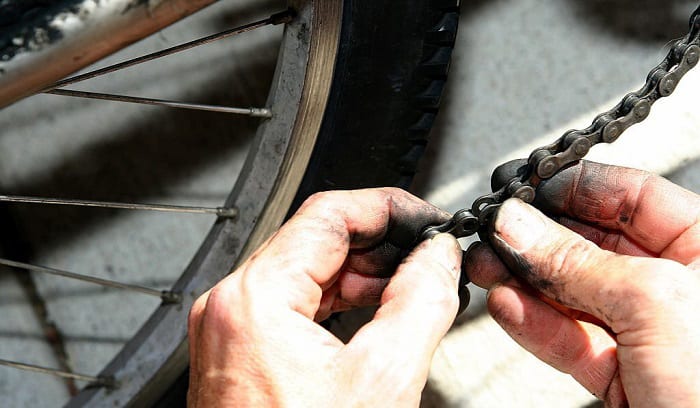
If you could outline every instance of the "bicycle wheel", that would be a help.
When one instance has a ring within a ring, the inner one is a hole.
[[[262,124],[242,172],[224,208],[237,208],[237,219],[219,218],[190,264],[171,291],[183,295],[180,302],[162,304],[101,374],[101,378],[115,378],[115,388],[88,387],[70,402],[72,406],[99,405],[128,405],[147,406],[157,399],[187,364],[186,319],[189,306],[203,292],[228,273],[232,267],[279,226],[286,214],[313,192],[330,189],[393,185],[407,187],[414,172],[439,104],[457,24],[457,1],[421,0],[401,8],[388,1],[363,2],[346,0],[307,0],[290,2],[297,15],[286,27],[275,76],[267,106],[275,115]]]

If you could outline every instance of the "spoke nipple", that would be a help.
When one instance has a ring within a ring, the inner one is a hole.
[[[250,115],[254,117],[269,118],[273,117],[272,113],[270,109],[262,108],[250,108]]]
[[[233,207],[229,208],[225,207],[218,207],[216,213],[217,216],[223,218],[229,218],[233,219],[237,218],[238,214],[239,213],[237,208]]]
[[[285,24],[289,23],[293,20],[296,15],[296,11],[290,7],[288,10],[275,14],[270,17],[270,23],[274,25]]]
[[[161,292],[161,297],[162,301],[166,304],[177,304],[181,303],[183,298],[181,293],[179,292],[169,291],[165,290]]]

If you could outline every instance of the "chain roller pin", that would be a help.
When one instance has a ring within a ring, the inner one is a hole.
[[[632,111],[638,121],[643,121],[649,116],[651,108],[651,104],[646,100],[639,100],[633,107]]]
[[[615,141],[620,137],[622,133],[622,129],[620,128],[619,124],[615,122],[611,122],[603,129],[602,134],[602,140],[606,143],[611,143]]]
[[[559,169],[558,160],[554,155],[550,155],[539,162],[537,166],[537,175],[542,179],[547,179],[553,177]]]
[[[670,95],[676,90],[677,82],[674,74],[669,73],[660,81],[659,86],[659,92],[661,96],[665,97]]]
[[[524,185],[514,192],[513,196],[527,203],[531,203],[534,201],[536,193],[534,188],[532,186]]]
[[[588,138],[582,137],[576,141],[572,144],[570,148],[579,159],[585,156],[590,150],[592,146],[591,142]]]

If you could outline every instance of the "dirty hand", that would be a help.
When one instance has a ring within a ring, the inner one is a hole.
[[[458,308],[458,285],[462,252],[454,237],[442,234],[422,244],[402,259],[423,225],[444,222],[450,216],[396,188],[320,194],[309,199],[297,214],[236,271],[199,299],[192,308],[189,325],[191,362],[188,402],[190,407],[241,406],[416,406],[426,381],[433,353],[454,319]],[[380,305],[372,321],[361,328],[347,345],[316,323],[337,311],[373,304]]]
[[[554,219],[548,218],[534,208],[515,199],[508,200],[498,211],[490,237],[492,250],[486,244],[473,248],[465,258],[465,269],[474,283],[489,290],[488,308],[495,320],[522,346],[550,365],[572,376],[610,407],[700,407],[700,325],[697,320],[700,309],[700,197],[661,178],[641,171],[586,162],[582,162],[540,185],[535,205]]]

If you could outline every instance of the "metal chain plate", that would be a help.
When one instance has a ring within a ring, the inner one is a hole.
[[[475,200],[471,208],[458,210],[451,219],[444,224],[426,227],[420,236],[420,240],[428,239],[440,233],[449,233],[458,238],[471,236],[482,231],[498,208],[509,198],[515,197],[529,203],[534,201],[538,185],[544,180],[551,178],[561,170],[585,157],[592,147],[599,143],[612,143],[618,139],[626,129],[647,119],[652,106],[658,100],[671,95],[684,75],[700,62],[700,6],[690,16],[690,27],[687,35],[673,44],[665,59],[648,74],[645,84],[638,91],[629,93],[613,108],[597,116],[587,129],[568,131],[553,143],[536,149],[530,154],[526,171],[521,175],[514,177],[497,191],[482,196]]]

